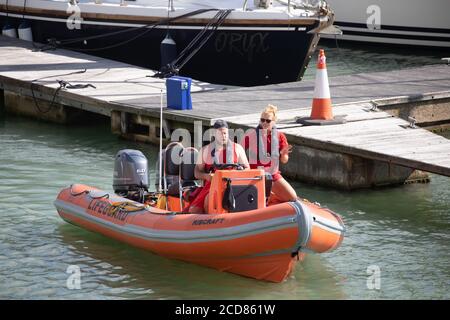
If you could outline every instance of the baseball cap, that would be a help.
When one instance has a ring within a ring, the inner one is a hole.
[[[224,128],[228,128],[228,125],[226,121],[220,119],[218,120],[214,123],[213,128],[217,129]]]

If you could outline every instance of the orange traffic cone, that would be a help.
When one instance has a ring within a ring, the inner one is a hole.
[[[328,125],[341,124],[346,122],[345,115],[339,115],[335,117],[333,116],[329,85],[326,64],[326,57],[323,49],[320,49],[318,60],[313,100],[311,113],[310,117],[296,117],[296,122],[305,125]]]
[[[311,112],[310,119],[317,120],[329,120],[333,119],[332,106],[326,64],[326,59],[325,54],[323,49],[320,49],[317,66],[317,69],[315,81],[315,87]]]

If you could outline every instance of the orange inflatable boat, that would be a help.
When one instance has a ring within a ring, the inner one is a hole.
[[[302,259],[307,252],[323,253],[337,248],[342,242],[345,228],[339,215],[306,200],[268,205],[265,200],[264,170],[217,170],[213,177],[209,201],[209,214],[192,214],[179,211],[181,206],[186,206],[185,200],[174,195],[169,195],[165,204],[167,210],[157,208],[158,203],[149,201],[139,202],[81,184],[76,184],[62,190],[54,203],[60,216],[70,223],[169,258],[177,259],[253,278],[275,282],[281,282],[291,273],[297,261]],[[237,203],[244,202],[243,207],[224,208],[223,195],[231,185],[234,189],[234,195]]]

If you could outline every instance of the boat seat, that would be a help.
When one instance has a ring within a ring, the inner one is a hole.
[[[181,161],[181,154],[183,150],[183,146],[181,143],[175,142],[176,143],[172,143],[167,146],[163,155],[164,157],[164,174],[167,176],[172,175],[176,176],[179,174],[179,170]]]
[[[183,150],[183,145],[178,142],[172,142],[167,146],[163,152],[163,186],[166,190],[170,189],[173,184],[178,181],[179,172],[181,157],[180,157]]]
[[[169,187],[167,191],[167,195],[175,197],[179,197],[180,193],[180,185],[178,181],[174,181]],[[198,187],[199,185],[194,181],[183,181],[182,185],[182,189],[184,190],[190,188],[192,188],[193,189]]]
[[[189,147],[181,150],[179,154],[180,156],[180,163],[178,166],[178,181],[174,181],[169,187],[167,193],[168,195],[176,197],[180,197],[186,189],[194,189],[200,186],[199,185],[195,176],[195,168],[198,152],[195,148]]]
[[[188,147],[183,149],[181,153],[181,160],[179,169],[178,192],[178,196],[181,197],[183,193],[187,188],[192,190],[200,186],[197,181],[195,174],[195,168],[198,154],[198,150],[192,147]]]
[[[181,155],[180,174],[180,179],[183,181],[193,181],[197,180],[195,177],[195,167],[197,159],[198,153],[198,151],[194,148],[185,148],[182,153]]]
[[[163,186],[165,190],[169,190],[169,189],[173,188],[174,185],[178,185],[178,177],[173,175],[170,175],[165,177],[165,181],[163,182]]]

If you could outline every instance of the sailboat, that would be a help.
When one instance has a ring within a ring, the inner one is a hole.
[[[120,61],[158,71],[163,76],[177,74],[212,83],[245,86],[252,86],[295,81],[301,79],[319,40],[320,32],[333,24],[334,13],[325,1],[304,1],[240,0],[219,1],[215,0],[138,0],[134,1],[114,0],[81,1],[71,0],[0,0],[0,23],[4,31],[20,28],[25,22],[31,30],[33,41],[42,44],[42,50],[65,48]]]

